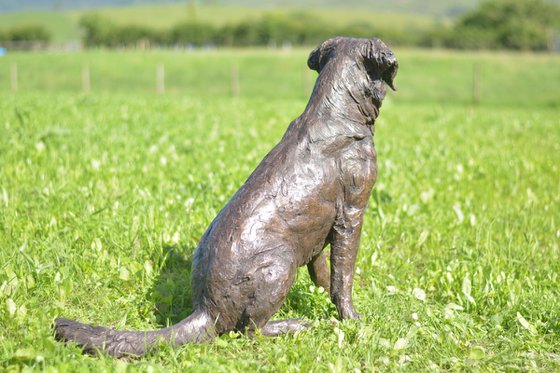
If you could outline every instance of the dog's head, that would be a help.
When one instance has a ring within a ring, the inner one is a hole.
[[[329,64],[341,64],[346,63],[349,59],[363,66],[369,77],[374,83],[379,82],[384,82],[392,89],[396,91],[394,81],[398,68],[398,62],[392,51],[379,39],[360,39],[344,37],[336,37],[327,40],[310,53],[308,60],[308,67],[320,73]]]

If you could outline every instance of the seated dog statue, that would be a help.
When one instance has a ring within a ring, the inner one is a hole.
[[[101,351],[118,357],[143,355],[163,340],[178,345],[190,342],[203,342],[230,330],[252,331],[260,328],[263,334],[271,336],[306,328],[306,323],[299,319],[269,321],[285,300],[294,281],[297,267],[307,265],[314,282],[328,290],[342,320],[360,317],[352,303],[354,269],[364,214],[377,174],[375,149],[373,139],[375,121],[388,86],[395,90],[393,83],[398,67],[397,58],[381,40],[337,37],[324,42],[309,55],[308,66],[319,73],[309,102],[303,113],[290,124],[285,134],[211,223],[201,239],[194,254],[192,274],[192,291],[194,308],[192,314],[175,325],[155,331],[117,331],[109,328],[92,326],[61,318],[55,320],[55,337],[60,340],[76,342],[87,351]],[[322,250],[330,244],[330,271],[325,260],[327,254]]]

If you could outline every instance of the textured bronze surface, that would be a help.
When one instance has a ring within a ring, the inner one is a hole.
[[[252,331],[259,327],[266,336],[305,329],[306,325],[301,319],[268,321],[282,305],[294,280],[297,266],[307,265],[313,281],[328,290],[342,320],[360,317],[352,303],[354,267],[365,210],[377,175],[375,146],[373,142],[374,124],[388,85],[394,89],[393,81],[398,68],[397,59],[381,40],[337,37],[324,42],[309,55],[308,66],[319,73],[312,95],[304,112],[292,122],[281,140],[262,161],[244,184],[215,218],[201,239],[194,254],[192,277],[193,313],[178,324],[156,331],[120,331],[83,324],[67,319],[55,319],[55,335],[57,339],[76,342],[87,351],[100,350],[115,356],[142,355],[162,341],[178,344],[204,341],[230,330]],[[330,272],[326,260],[328,256],[323,249],[330,244]]]

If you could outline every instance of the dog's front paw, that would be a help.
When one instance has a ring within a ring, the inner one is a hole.
[[[342,318],[345,319],[360,319],[362,318],[362,314],[354,310],[352,310],[349,314]]]
[[[360,319],[362,318],[362,314],[358,312],[352,307],[351,306],[349,307],[341,307],[339,310],[339,315],[341,320],[352,319]]]

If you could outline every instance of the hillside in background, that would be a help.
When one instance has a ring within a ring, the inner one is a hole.
[[[53,10],[14,12],[0,15],[0,30],[15,27],[29,25],[40,25],[49,31],[54,42],[76,41],[80,39],[79,20],[86,14],[93,12],[118,25],[136,25],[158,29],[167,29],[178,23],[194,20],[220,26],[258,18],[270,12],[277,14],[289,14],[305,12],[312,15],[322,21],[337,25],[368,23],[380,28],[390,28],[396,30],[425,30],[435,25],[446,21],[448,19],[419,14],[353,9],[335,9],[328,6],[304,9],[287,7],[275,8],[217,5],[196,5],[176,4],[150,4],[113,7],[104,7],[93,9]]]
[[[317,0],[304,2],[296,0],[275,0],[264,2],[257,0],[200,0],[196,1],[182,0],[81,0],[74,1],[65,0],[3,0],[0,4],[0,12],[32,11],[41,10],[68,10],[87,9],[105,7],[126,6],[143,4],[145,5],[180,4],[184,5],[193,4],[204,6],[235,6],[255,8],[298,8],[311,9],[326,8],[365,9],[388,12],[419,13],[432,16],[443,17],[452,17],[474,8],[478,4],[479,0],[457,0],[449,3],[438,0],[398,0],[394,1],[376,0],[365,1],[361,0],[346,0],[342,6],[340,1],[332,0]]]
[[[240,46],[246,45],[311,44],[333,35],[351,35],[363,37],[378,36],[396,45],[482,49],[559,50],[560,43],[557,5],[560,0],[541,0],[485,2],[479,7],[485,9],[473,17],[486,21],[468,21],[466,27],[460,28],[463,15],[471,13],[480,0],[459,0],[450,5],[438,0],[397,0],[389,2],[378,0],[369,1],[349,0],[342,6],[333,0],[317,0],[301,4],[294,0],[274,0],[263,3],[256,0],[108,0],[94,1],[44,0],[25,0],[17,3],[13,0],[2,0],[0,9],[32,9],[23,11],[0,12],[0,40],[46,41],[74,46],[85,39],[88,46],[137,46],[140,41],[154,45],[217,45]],[[20,31],[34,27],[49,37],[42,39]],[[86,14],[90,26],[80,22]],[[92,25],[92,12],[96,20]]]

